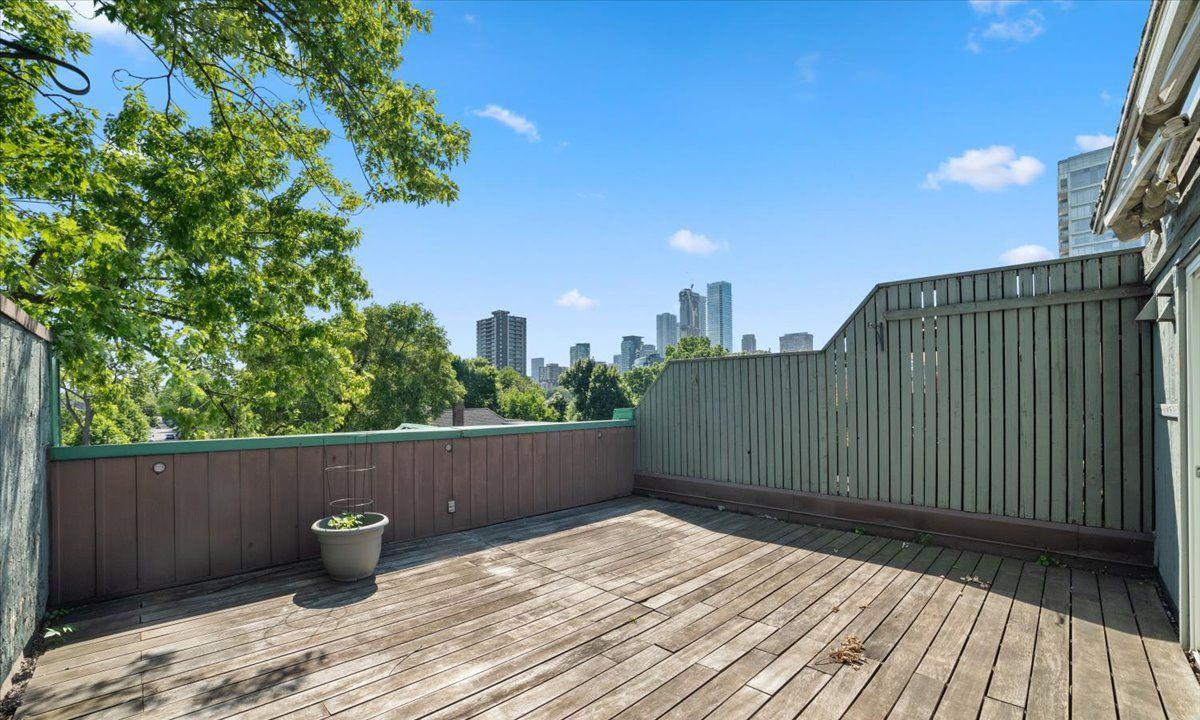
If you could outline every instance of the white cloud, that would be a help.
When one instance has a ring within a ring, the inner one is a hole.
[[[464,14],[464,20],[469,24],[475,24],[477,21],[477,16],[473,14]]]
[[[578,199],[602,201],[606,199],[606,195],[604,193],[594,192],[576,192],[575,194]]]
[[[1044,246],[1033,244],[1025,244],[1013,248],[1001,254],[1000,259],[1006,264],[1019,264],[1035,262],[1053,259],[1056,255]]]
[[[1076,144],[1081,151],[1090,151],[1108,147],[1114,143],[1114,137],[1101,133],[1097,133],[1092,135],[1082,134],[1075,137]]]
[[[98,8],[91,2],[76,2],[69,5],[72,10],[70,24],[75,30],[89,34],[95,42],[131,49],[143,47],[138,40],[120,25],[112,22],[98,12]]]
[[[1103,104],[1107,105],[1111,103],[1113,99],[1111,94],[1106,90],[1101,90],[1099,97]]]
[[[1002,15],[1006,13],[1009,8],[1019,5],[1024,4],[1027,0],[968,0],[971,7],[974,11],[982,15],[991,14]]]
[[[727,249],[727,245],[716,243],[704,235],[693,232],[687,229],[682,229],[672,234],[668,239],[668,244],[672,248],[688,254],[708,255],[723,249]]]
[[[1044,33],[1043,17],[1040,11],[1035,9],[1027,12],[1023,17],[1016,19],[1009,19],[993,22],[985,29],[983,34],[985,38],[1021,43],[1028,43]]]
[[[595,307],[597,303],[594,299],[587,297],[579,292],[578,289],[571,289],[556,300],[556,304],[559,306],[581,311],[591,309]]]
[[[1017,157],[1014,147],[995,145],[986,148],[966,150],[961,156],[948,158],[933,172],[927,174],[922,187],[933,190],[940,190],[942,182],[962,183],[981,191],[998,190],[1010,185],[1027,185],[1035,180],[1046,168],[1040,160],[1028,155]]]
[[[803,83],[810,84],[816,81],[818,76],[817,71],[817,65],[821,55],[817,52],[808,52],[796,60],[796,67],[798,76]]]
[[[1043,34],[1045,30],[1043,12],[1037,8],[1028,8],[1018,17],[1008,14],[1012,8],[1025,4],[1025,0],[969,0],[970,5],[977,15],[992,18],[986,27],[976,28],[968,34],[965,49],[974,54],[980,54],[984,48],[981,40],[1020,43],[1028,43]]]
[[[540,141],[541,137],[536,126],[532,121],[505,108],[494,104],[489,104],[482,109],[471,111],[476,116],[495,120],[508,127],[519,134],[524,135],[531,142]]]

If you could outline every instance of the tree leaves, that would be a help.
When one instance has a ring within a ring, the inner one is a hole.
[[[353,406],[345,421],[345,430],[369,430],[394,428],[404,423],[427,423],[463,396],[465,391],[456,378],[446,335],[431,312],[419,304],[394,303],[386,306],[372,305],[364,309],[365,332],[352,347],[355,370],[370,379],[369,393]]]
[[[576,362],[560,376],[560,384],[572,393],[572,419],[587,420],[611,420],[614,408],[630,406],[630,401],[620,375],[614,366],[598,364],[591,357]]]
[[[0,290],[53,330],[65,381],[82,398],[104,398],[120,379],[113,357],[150,359],[168,379],[162,393],[163,412],[189,437],[318,431],[383,422],[445,405],[446,383],[430,396],[370,406],[363,401],[383,373],[367,375],[350,349],[366,341],[356,306],[370,294],[351,253],[361,238],[350,217],[370,202],[451,202],[459,190],[448,173],[467,156],[468,133],[439,114],[431,91],[399,80],[400,50],[410,33],[430,30],[430,15],[401,0],[229,0],[218,4],[188,0],[124,0],[96,4],[102,16],[126,29],[161,61],[161,74],[133,78],[119,112],[105,118],[82,102],[55,93],[48,65],[0,58]],[[70,27],[70,9],[46,0],[0,0],[0,34],[54,57],[72,61],[90,49],[90,37]],[[333,171],[326,147],[335,130],[353,146],[367,190],[363,196]],[[113,400],[92,407],[114,425],[127,424],[126,402]],[[191,119],[176,101],[184,91],[208,104],[207,117]],[[141,88],[165,91],[165,105],[152,108]],[[441,362],[422,370],[446,379]],[[71,437],[84,441],[93,433],[81,426]]]

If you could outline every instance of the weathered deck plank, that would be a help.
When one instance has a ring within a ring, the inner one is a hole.
[[[329,582],[314,561],[84,608],[75,613],[76,635],[43,655],[17,715],[23,720],[58,718],[323,718],[330,717],[651,719],[655,718],[1022,717],[1104,716],[1185,718],[1200,705],[1200,692],[1153,587],[1136,581],[716,511],[639,498],[627,498],[450,535],[389,545],[374,581],[345,585]],[[841,665],[829,655],[848,635],[861,639],[867,655],[857,667]]]

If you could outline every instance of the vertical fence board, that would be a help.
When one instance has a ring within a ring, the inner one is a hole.
[[[1049,308],[1049,375],[1046,389],[1038,392],[1049,396],[1049,457],[1047,462],[1049,477],[1049,520],[1064,523],[1067,519],[1068,441],[1067,437],[1069,421],[1067,413],[1068,380],[1067,373],[1067,349],[1070,344],[1066,322],[1067,306],[1056,305]],[[1060,263],[1050,267],[1049,284],[1053,292],[1066,292],[1066,267]]]
[[[1149,424],[1150,420],[1141,416],[1141,369],[1140,365],[1141,343],[1140,323],[1135,319],[1141,305],[1135,298],[1119,300],[1120,358],[1120,417],[1119,421],[1122,471],[1121,478],[1123,507],[1121,527],[1142,530],[1141,485],[1141,435],[1143,422]],[[1135,256],[1120,257],[1120,285],[1135,284],[1141,281],[1141,273]],[[1112,417],[1106,419],[1112,425]]]
[[[891,382],[889,375],[888,351],[889,341],[888,328],[883,316],[887,308],[887,292],[877,292],[873,306],[875,329],[875,350],[872,354],[872,366],[877,379],[873,398],[877,404],[876,418],[878,467],[874,483],[877,489],[873,499],[886,500],[891,499],[891,478],[893,471],[891,450],[890,415]]]
[[[137,544],[136,490],[135,458],[109,458],[95,460],[95,514],[96,590],[101,596],[135,591],[139,587],[137,555],[128,551]],[[203,485],[198,485],[206,492],[196,507],[196,513],[208,517],[207,476]],[[208,547],[206,535],[199,549],[204,554],[206,567]]]
[[[961,407],[956,425],[962,436],[962,461],[961,472],[962,484],[960,509],[974,512],[977,508],[977,473],[979,468],[977,435],[983,413],[977,411],[978,367],[978,354],[976,348],[976,330],[979,319],[970,315],[963,315],[959,320],[962,343],[961,357],[962,377]],[[960,302],[974,302],[976,281],[974,276],[963,277],[959,287]]]
[[[448,511],[448,503],[453,495],[453,469],[454,441],[438,441],[432,443],[433,468],[432,493],[425,511],[431,514],[433,521],[433,533],[438,534],[450,532],[453,524],[451,516]]]
[[[415,443],[413,450],[413,502],[414,536],[418,538],[434,535],[434,517],[433,513],[435,473],[435,442],[427,440]]]
[[[962,427],[962,384],[963,380],[962,357],[961,316],[940,316],[938,320],[938,417],[939,439],[939,507],[962,509],[963,448]],[[946,305],[960,304],[960,278],[950,278],[944,285]],[[939,289],[939,304],[944,295]]]
[[[372,462],[376,468],[371,472],[372,479],[374,510],[388,516],[390,521],[384,532],[383,541],[388,542],[394,539],[396,516],[393,477],[395,443],[379,443],[372,446]],[[312,536],[309,527],[313,520],[303,508],[303,498],[299,520],[299,529],[302,540]],[[305,448],[299,448],[298,462],[303,463]],[[301,556],[305,555],[303,542],[301,542]]]
[[[480,439],[461,438],[453,442],[451,456],[452,463],[451,482],[451,497],[455,502],[455,510],[450,519],[452,529],[456,531],[470,528],[472,524],[472,502],[473,498],[471,484],[473,447]]]
[[[95,500],[96,467],[93,459],[51,463],[49,478],[50,499],[55,512],[51,512],[51,550],[57,572],[51,585],[51,602],[60,605],[91,597],[96,593],[95,555],[96,551]]]
[[[958,320],[957,316],[952,318],[940,314],[934,317],[935,327],[934,376],[929,385],[935,390],[936,436],[930,435],[936,454],[936,466],[937,506],[941,508],[951,508],[951,453],[960,448],[952,448],[949,419],[950,398],[952,394],[951,383],[958,381],[959,373],[950,371],[950,341],[952,324]],[[957,279],[942,279],[935,282],[935,299],[938,306],[950,304],[950,283],[956,283]],[[954,346],[956,354],[959,347],[956,342]]]
[[[1032,340],[1033,372],[1032,386],[1029,391],[1033,398],[1033,453],[1031,457],[1034,501],[1034,518],[1049,521],[1051,509],[1050,496],[1053,482],[1050,475],[1052,463],[1050,452],[1052,411],[1051,404],[1050,368],[1051,350],[1053,346],[1062,343],[1052,343],[1050,332],[1050,307],[1039,307],[1032,310],[1033,328]],[[1039,295],[1050,294],[1049,279],[1049,268],[1039,266],[1034,273],[1035,293]]]
[[[975,512],[991,513],[992,429],[991,363],[992,359],[991,348],[992,312],[975,313],[975,339],[976,355],[975,359],[976,393],[975,399],[977,408],[975,428],[976,440],[976,475]],[[990,274],[982,273],[975,276],[974,301],[984,301],[991,299]]]
[[[139,456],[136,463],[137,491],[137,526],[139,582],[143,588],[155,588],[168,586],[175,581],[175,549],[174,508],[174,465],[172,456],[167,455]],[[153,469],[156,463],[161,463],[166,467],[162,473],[155,473]],[[265,562],[269,562],[269,538],[264,543],[268,551]],[[260,509],[265,512],[268,508],[267,502],[261,502]],[[270,530],[260,522],[260,530],[265,533]],[[247,497],[243,486],[243,504]],[[243,521],[243,537],[247,523]]]
[[[533,447],[532,436],[528,435],[517,436],[518,450],[517,472],[519,480],[517,485],[518,491],[518,516],[524,516],[532,515],[534,506],[533,479],[531,470],[533,463]]]
[[[912,320],[899,320],[899,359],[898,378],[900,382],[900,424],[899,441],[901,446],[900,463],[901,477],[899,502],[910,505],[913,501],[913,483],[915,471],[914,453],[914,387],[913,326],[916,322]],[[904,285],[899,288],[898,309],[913,308],[913,290],[911,285]]]
[[[990,385],[991,429],[990,511],[995,514],[1004,514],[1006,505],[1005,484],[1005,442],[1009,428],[1006,418],[1006,394],[1004,389],[1006,365],[1005,349],[1008,343],[1004,311],[989,312]],[[1005,272],[991,272],[988,278],[990,299],[1000,299],[1005,297]]]
[[[1067,455],[1066,485],[1068,490],[1067,517],[1069,522],[1081,524],[1085,523],[1086,515],[1084,510],[1086,438],[1085,428],[1087,380],[1084,357],[1088,341],[1084,328],[1084,304],[1073,303],[1065,306],[1065,321],[1067,338],[1066,357],[1067,403],[1066,407]],[[1083,286],[1083,261],[1073,261],[1065,265],[1065,287],[1068,292],[1081,290]]]
[[[228,575],[242,570],[241,506],[240,453],[236,452],[213,453],[209,463],[209,511],[211,534],[209,538],[210,567],[214,575]]]
[[[921,476],[923,480],[922,503],[929,506],[937,506],[937,438],[936,345],[937,319],[936,315],[927,315],[923,320],[921,326],[922,345],[920,350],[922,359],[921,385],[923,392],[923,417],[921,426],[923,466]],[[924,306],[929,307],[934,304],[934,282],[924,282],[921,289]]]
[[[1003,386],[1004,410],[1003,417],[1004,435],[1003,439],[1004,453],[1004,501],[1002,513],[1014,517],[1019,516],[1020,488],[1019,461],[1021,408],[1020,403],[1019,360],[1019,325],[1020,310],[1006,310],[1002,312],[1004,337],[1003,350]],[[1003,298],[1013,298],[1018,296],[1018,272],[1006,271],[1002,273],[1003,283]]]
[[[935,340],[936,334],[936,315],[926,315],[920,323],[918,336],[921,344],[914,344],[914,354],[920,358],[918,378],[921,396],[921,418],[919,435],[921,447],[920,473],[914,473],[920,486],[921,505],[936,506],[936,463],[937,459],[936,436]],[[924,282],[919,289],[923,308],[933,305],[933,282]]]
[[[416,447],[414,443],[397,443],[393,453],[393,487],[395,515],[392,522],[395,526],[395,540],[407,540],[416,536],[415,492],[416,464]]]
[[[298,559],[299,509],[297,466],[297,448],[280,448],[269,450],[270,500],[271,563],[277,564],[292,562]]]
[[[1097,526],[1104,524],[1102,501],[1104,486],[1102,461],[1103,437],[1100,419],[1102,415],[1104,394],[1102,355],[1103,327],[1101,306],[1096,303],[1086,303],[1084,307],[1084,346],[1085,408],[1084,428],[1085,432],[1085,480],[1084,507],[1087,524]],[[1084,289],[1097,289],[1101,287],[1100,259],[1090,258],[1084,261]]]
[[[1018,423],[1018,480],[1019,484],[1018,503],[1020,517],[1031,519],[1034,515],[1034,477],[1035,473],[1034,456],[1034,417],[1035,396],[1034,373],[1034,309],[1023,308],[1017,311],[1018,335],[1017,364]],[[1034,279],[1032,270],[1027,268],[1019,273],[1021,297],[1027,297],[1034,294]]]
[[[174,456],[174,503],[175,581],[182,583],[207,578],[210,572],[208,542],[210,532],[208,508],[208,454],[184,454]]]
[[[1102,325],[1101,353],[1102,357],[1102,417],[1109,421],[1102,423],[1103,481],[1103,508],[1104,526],[1112,528],[1120,528],[1122,524],[1122,489],[1121,438],[1121,359],[1120,336],[1121,309],[1119,300],[1106,300],[1101,303]],[[1120,285],[1119,262],[1118,257],[1108,256],[1101,260],[1101,287],[1114,287]]]
[[[271,493],[270,482],[270,456],[268,450],[240,451],[240,507],[242,567],[246,571],[271,565],[271,529],[269,523],[263,521],[269,517]]]
[[[533,436],[533,460],[534,514],[542,514],[549,510],[549,498],[547,464],[547,434],[541,433]],[[468,467],[468,478],[470,471],[470,467]]]

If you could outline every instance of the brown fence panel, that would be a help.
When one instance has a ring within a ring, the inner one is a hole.
[[[314,557],[320,551],[310,532],[311,523],[330,512],[328,502],[353,492],[342,480],[327,488],[322,468],[349,462],[375,465],[368,481],[377,508],[391,518],[386,540],[403,540],[471,528],[630,494],[633,484],[634,427],[616,423],[607,427],[576,430],[519,430],[503,435],[460,437],[454,431],[438,439],[147,455],[52,461],[50,465],[50,512],[52,520],[51,605],[57,607],[175,586]]]

